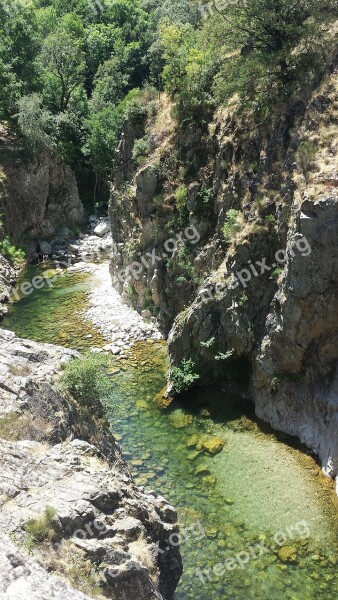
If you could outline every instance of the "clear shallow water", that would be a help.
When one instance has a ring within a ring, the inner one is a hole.
[[[21,294],[21,299],[12,305],[9,317],[0,324],[2,328],[10,329],[21,337],[47,343],[57,344],[81,350],[94,346],[101,346],[106,343],[101,336],[88,321],[84,324],[81,316],[87,305],[86,293],[95,285],[95,278],[85,273],[69,273],[64,272],[51,281],[47,275],[54,276],[50,265],[24,268],[17,285],[18,289],[25,282],[32,282],[35,276],[46,277],[46,284],[40,289],[35,289],[31,295],[25,296]]]
[[[137,483],[161,492],[178,509],[182,534],[182,549],[184,572],[177,594],[178,600],[211,600],[222,599],[245,600],[278,600],[284,598],[295,600],[338,599],[337,553],[338,513],[332,483],[322,476],[319,468],[311,457],[301,452],[287,437],[275,434],[266,426],[255,419],[251,405],[218,389],[196,390],[185,401],[185,408],[177,404],[165,410],[159,408],[153,400],[165,383],[167,361],[165,344],[148,342],[140,345],[135,353],[127,360],[119,363],[112,361],[110,376],[112,388],[109,412],[113,432],[121,443]],[[62,277],[51,290],[34,294],[14,305],[12,317],[1,324],[22,336],[79,348],[100,344],[100,338],[82,323],[77,313],[86,307],[86,292],[94,283],[89,276],[72,274]],[[192,444],[198,437],[220,436],[226,442],[223,451],[215,456],[200,452]],[[282,555],[274,537],[277,533],[284,536],[287,549]],[[305,535],[296,535],[292,528],[301,521],[307,522],[298,531]],[[233,570],[221,568],[227,558],[232,560]],[[204,571],[210,569],[209,577]],[[88,339],[88,334],[96,337]]]

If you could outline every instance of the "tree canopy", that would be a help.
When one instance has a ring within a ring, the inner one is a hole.
[[[74,165],[84,160],[96,174],[96,178],[107,179],[114,163],[115,152],[128,102],[134,101],[142,87],[151,84],[167,92],[178,106],[178,116],[182,123],[206,119],[212,110],[237,98],[242,106],[262,115],[278,104],[296,101],[324,70],[331,54],[328,32],[337,15],[335,0],[231,0],[227,3],[211,0],[204,5],[198,0],[34,0],[28,2],[0,0],[0,118],[17,123],[30,145],[57,147],[67,161]]]

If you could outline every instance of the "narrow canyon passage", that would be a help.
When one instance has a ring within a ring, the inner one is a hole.
[[[184,404],[175,403],[168,409],[159,408],[154,399],[164,386],[167,368],[167,351],[165,342],[150,339],[138,343],[134,349],[126,352],[126,358],[112,357],[108,373],[112,397],[107,407],[113,433],[121,444],[137,484],[164,495],[179,511],[184,572],[177,593],[178,600],[254,599],[269,600],[288,598],[295,600],[336,599],[338,592],[337,565],[338,514],[331,481],[324,478],[314,460],[292,440],[276,434],[255,418],[252,405],[244,400],[213,387],[194,391]],[[88,307],[88,293],[99,286],[94,274],[71,272],[57,278],[53,286],[38,290],[13,305],[11,314],[1,325],[12,330],[19,336],[79,349],[102,348],[107,340],[81,315]],[[29,278],[36,272],[31,268]]]

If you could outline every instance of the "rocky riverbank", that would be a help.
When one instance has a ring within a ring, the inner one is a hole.
[[[170,544],[170,535],[177,532],[177,517],[174,508],[155,492],[135,486],[117,444],[109,430],[100,404],[86,409],[60,390],[57,381],[61,365],[76,356],[75,352],[52,346],[19,339],[13,333],[2,330],[0,334],[0,393],[0,459],[2,475],[0,486],[0,532],[1,598],[13,600],[22,598],[22,592],[31,599],[40,600],[53,593],[55,599],[105,598],[133,600],[171,600],[182,570],[179,550]]]
[[[89,306],[84,315],[85,319],[90,320],[108,342],[104,349],[115,355],[120,355],[131,348],[136,342],[148,339],[160,340],[162,336],[160,332],[155,318],[145,311],[141,314],[129,307],[127,303],[122,301],[121,297],[112,284],[109,266],[113,248],[113,242],[109,225],[105,219],[97,220],[91,216],[90,223],[91,233],[84,234],[77,241],[68,247],[67,257],[73,264],[68,268],[68,272],[89,272],[95,276],[97,283],[88,296]]]

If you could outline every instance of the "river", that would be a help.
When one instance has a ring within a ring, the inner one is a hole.
[[[279,600],[285,598],[292,600],[336,600],[338,596],[338,509],[332,482],[323,476],[313,457],[293,439],[274,432],[266,425],[255,418],[252,404],[217,387],[195,390],[181,404],[177,403],[166,409],[160,408],[154,399],[165,383],[167,366],[166,343],[151,340],[138,344],[126,360],[118,361],[113,358],[108,374],[111,385],[111,395],[107,409],[113,432],[121,445],[137,484],[161,492],[177,509],[179,514],[184,572],[177,593],[178,600]],[[96,284],[93,275],[70,273],[58,277],[52,286],[47,285],[13,304],[10,316],[0,325],[22,337],[84,350],[93,346],[102,347],[106,342],[88,322],[84,323],[81,313],[87,306],[87,293]],[[201,442],[215,438],[223,441],[224,449],[215,456],[202,450]],[[35,267],[22,274],[22,278],[31,280],[40,268]]]

